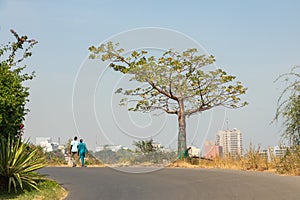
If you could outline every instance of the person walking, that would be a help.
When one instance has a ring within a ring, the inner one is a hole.
[[[73,140],[72,142],[71,140],[70,153],[71,157],[72,167],[76,167],[77,163],[76,165],[77,162],[76,160],[77,160],[78,149],[78,145],[79,143],[77,139],[77,136],[75,136]]]
[[[86,167],[84,163],[85,154],[88,153],[88,150],[85,143],[84,144],[83,139],[80,139],[80,142],[78,146],[78,155],[80,156],[82,167]]]

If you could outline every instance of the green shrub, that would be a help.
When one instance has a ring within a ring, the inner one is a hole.
[[[49,152],[45,152],[44,154],[46,158],[46,161],[47,165],[66,165],[67,163],[65,159],[64,155],[61,150],[54,150],[56,151]]]
[[[7,191],[10,193],[12,187],[16,193],[18,190],[29,189],[38,189],[36,182],[44,178],[41,175],[35,172],[37,170],[45,166],[45,162],[43,157],[37,156],[37,149],[28,150],[29,145],[29,141],[22,142],[20,138],[13,140],[8,137],[8,139],[1,137],[0,138],[0,191]]]
[[[26,65],[23,64],[27,58],[31,56],[32,54],[31,50],[37,42],[37,41],[30,39],[25,35],[23,36],[19,35],[13,30],[11,30],[12,35],[16,38],[14,42],[8,42],[5,44],[0,44],[0,130],[1,136],[6,138],[9,136],[13,138],[17,136],[21,136],[24,126],[23,124],[25,115],[30,111],[26,108],[26,104],[29,100],[29,88],[24,85],[25,82],[30,80],[34,78],[34,73],[26,73]]]

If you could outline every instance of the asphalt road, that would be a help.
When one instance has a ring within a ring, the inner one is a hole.
[[[300,200],[300,177],[281,176],[270,173],[258,172],[249,172],[229,170],[207,169],[189,169],[167,168],[145,173],[128,173],[109,168],[82,168],[48,167],[39,171],[43,174],[47,174],[54,179],[69,191],[68,200],[155,200],[178,200],[182,199],[187,200],[278,200]],[[144,168],[121,168],[122,170],[126,169],[135,172],[141,172]]]

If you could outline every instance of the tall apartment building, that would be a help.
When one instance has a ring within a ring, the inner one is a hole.
[[[220,146],[222,146],[223,152],[223,156],[227,156],[230,155],[233,157],[235,157],[239,155],[242,155],[242,149],[243,151],[242,144],[242,135],[241,131],[240,131],[235,128],[232,130],[227,129],[229,130],[218,131],[217,134],[217,140],[216,144]]]

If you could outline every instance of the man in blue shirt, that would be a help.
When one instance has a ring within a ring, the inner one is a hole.
[[[88,153],[88,150],[85,143],[84,144],[83,139],[80,139],[80,143],[78,145],[78,154],[80,157],[82,165],[82,167],[85,167],[84,162],[85,154]]]

